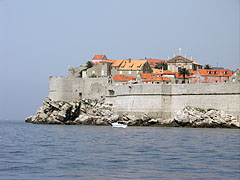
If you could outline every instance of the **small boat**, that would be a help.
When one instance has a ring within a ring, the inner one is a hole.
[[[111,123],[112,125],[112,127],[117,128],[126,128],[128,126],[125,124],[121,124],[117,122],[113,123]]]

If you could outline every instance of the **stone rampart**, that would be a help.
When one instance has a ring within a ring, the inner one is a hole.
[[[50,77],[50,86],[49,97],[55,101],[65,101],[69,102],[78,101],[83,98],[92,99],[100,99],[107,96],[106,102],[113,104],[115,112],[119,114],[128,113],[137,116],[141,116],[145,113],[148,113],[153,118],[157,117],[168,118],[173,118],[177,111],[182,109],[187,106],[191,106],[206,109],[215,109],[222,110],[235,116],[240,121],[240,83],[217,83],[195,84],[139,84],[115,86],[108,86],[108,78],[76,78],[54,77]]]
[[[222,110],[235,116],[240,121],[240,84],[224,83],[217,83],[215,84],[167,84],[159,85],[143,84],[129,85],[117,86],[113,88],[112,97],[109,93],[106,98],[110,100],[116,104],[114,104],[115,108],[114,107],[115,112],[119,114],[126,113],[131,114],[137,116],[141,116],[145,113],[149,113],[153,118],[158,117],[169,118],[173,118],[177,111],[182,109],[187,106],[192,106],[207,109],[217,109]]]
[[[107,78],[75,78],[55,77],[50,77],[49,80],[49,96],[52,100],[57,101],[62,101],[71,102],[78,101],[83,98],[94,99],[100,99],[101,97],[105,97],[107,84],[108,80]]]

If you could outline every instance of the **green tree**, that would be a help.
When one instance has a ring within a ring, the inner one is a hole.
[[[204,67],[204,69],[211,69],[211,66],[209,64],[205,64]]]
[[[167,64],[162,62],[163,63],[156,63],[155,67],[153,68],[157,69],[160,69],[167,70],[168,68]]]
[[[179,72],[180,77],[182,74],[183,76],[183,80],[184,78],[183,83],[185,83],[186,76],[189,76],[190,74],[189,70],[185,68],[182,68]]]
[[[87,68],[89,68],[93,67],[93,63],[91,61],[87,61],[86,65],[87,63]]]

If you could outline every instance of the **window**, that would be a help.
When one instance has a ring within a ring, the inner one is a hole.
[[[178,67],[178,72],[180,72],[182,68],[180,67]]]
[[[211,74],[211,71],[208,71],[208,74]]]
[[[225,71],[224,74],[227,74],[227,71]]]
[[[216,74],[216,71],[214,71],[214,74]]]
[[[101,75],[104,76],[104,70],[102,68]]]

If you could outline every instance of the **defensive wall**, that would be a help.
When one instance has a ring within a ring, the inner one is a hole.
[[[233,115],[240,121],[240,84],[226,83],[209,83],[207,84],[149,84],[145,84],[125,85],[113,87],[108,89],[107,100],[110,104],[111,102],[114,106],[114,111],[119,114],[126,113],[137,116],[141,116],[145,113],[149,113],[152,118],[160,117],[165,118],[173,118],[177,111],[182,109],[187,106],[191,106],[206,109],[215,109],[222,110]]]
[[[114,86],[108,86],[108,78],[76,78],[54,77],[50,77],[49,82],[49,97],[56,101],[62,100],[67,102],[78,101],[83,98],[94,99],[100,99],[106,97],[106,102],[112,104],[113,104],[115,113],[121,114],[126,113],[141,117],[144,113],[148,113],[153,118],[159,117],[166,118],[173,118],[177,111],[182,109],[187,106],[197,107],[207,109],[215,109],[222,110],[235,116],[240,121],[240,83],[217,83],[195,84],[138,84]]]
[[[57,101],[64,101],[69,102],[78,101],[83,98],[95,99],[99,99],[103,97],[105,97],[107,88],[108,78],[76,78],[56,77],[51,77],[50,75],[49,82],[49,96],[52,100]]]

